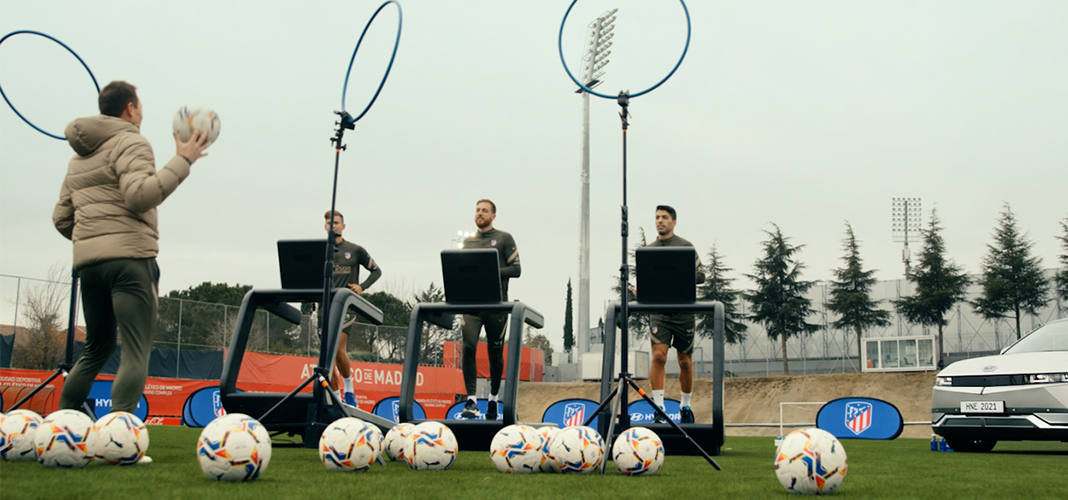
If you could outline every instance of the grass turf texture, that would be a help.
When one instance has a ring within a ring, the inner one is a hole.
[[[625,477],[609,462],[606,475],[566,475],[556,474],[504,475],[495,470],[487,452],[462,452],[449,471],[412,471],[402,462],[389,462],[362,473],[329,473],[319,460],[316,449],[286,448],[276,444],[266,472],[251,483],[217,483],[204,477],[196,460],[195,446],[200,429],[151,426],[149,454],[155,463],[128,467],[106,466],[94,463],[80,470],[48,469],[34,463],[0,462],[0,497],[24,499],[89,498],[225,498],[229,499],[298,498],[305,500],[322,494],[330,498],[455,498],[473,494],[512,495],[524,498],[696,498],[712,496],[727,498],[791,498],[778,482],[773,470],[774,446],[770,437],[728,437],[722,456],[714,457],[724,470],[716,471],[700,457],[668,456],[658,475],[647,477]],[[1068,476],[1063,471],[1068,452],[1068,443],[1046,442],[1002,442],[989,454],[930,452],[928,440],[900,439],[892,441],[843,440],[849,459],[849,472],[836,497],[869,499],[888,498],[1063,498],[1068,488]]]

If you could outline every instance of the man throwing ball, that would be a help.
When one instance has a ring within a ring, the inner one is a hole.
[[[485,326],[489,359],[490,391],[486,420],[496,420],[498,416],[498,396],[504,364],[503,360],[504,330],[508,314],[503,312],[487,312],[476,315],[464,314],[462,318],[463,351],[462,358],[462,368],[468,400],[461,414],[462,418],[473,419],[480,417],[476,397],[477,373],[476,352],[481,328]],[[520,259],[515,241],[509,233],[495,229],[493,225],[496,215],[496,208],[493,202],[487,199],[481,199],[476,204],[475,222],[478,229],[476,235],[468,238],[463,243],[463,248],[492,248],[497,249],[501,280],[502,300],[508,302],[508,284],[510,278],[518,278],[521,273]]]
[[[54,226],[65,237],[73,241],[73,267],[80,275],[86,334],[86,349],[65,380],[59,409],[79,409],[86,400],[96,376],[108,360],[121,337],[122,357],[112,387],[112,410],[133,413],[143,393],[157,321],[159,269],[156,262],[158,250],[157,208],[190,173],[192,165],[203,156],[209,144],[207,135],[196,129],[187,142],[181,142],[175,132],[176,153],[160,171],[156,170],[152,148],[139,131],[143,116],[143,106],[132,84],[115,80],[104,87],[97,98],[101,115],[75,119],[65,130],[68,142],[76,154],[70,162],[53,215]]]

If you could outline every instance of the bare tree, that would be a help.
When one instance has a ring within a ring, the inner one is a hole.
[[[48,279],[38,285],[29,285],[21,302],[22,314],[28,325],[24,339],[18,342],[13,353],[13,361],[23,368],[32,369],[54,369],[64,360],[66,343],[66,332],[63,323],[66,319],[64,312],[69,307],[70,289],[69,281],[64,281],[69,272],[66,267],[56,264],[49,269]]]

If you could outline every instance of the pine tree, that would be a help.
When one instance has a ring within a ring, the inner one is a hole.
[[[1061,246],[1065,253],[1059,256],[1059,260],[1061,264],[1061,268],[1056,271],[1055,278],[1057,292],[1061,299],[1068,302],[1068,218],[1059,224],[1062,226],[1063,235],[1055,237],[1061,241]]]
[[[775,232],[764,231],[770,238],[762,243],[765,256],[754,263],[755,273],[747,276],[756,283],[756,290],[743,294],[752,306],[749,319],[764,325],[768,335],[772,340],[781,339],[784,374],[789,374],[786,345],[788,338],[817,331],[820,326],[804,321],[812,313],[811,301],[804,296],[814,283],[800,280],[801,271],[806,266],[794,260],[794,255],[802,249],[804,245],[791,246],[788,242],[789,238],[783,236],[779,227],[774,224]]]
[[[1034,244],[1018,231],[1015,218],[1007,202],[1002,212],[998,228],[994,231],[994,245],[988,245],[989,252],[982,262],[982,274],[978,284],[982,287],[982,295],[972,303],[978,313],[988,319],[996,319],[1006,317],[1015,318],[1017,340],[1021,337],[1020,318],[1022,313],[1036,314],[1038,309],[1048,304],[1049,281],[1044,277],[1041,266],[1041,258],[1031,255],[1031,249]]]
[[[716,247],[713,245],[708,256],[709,260],[705,283],[698,286],[698,299],[704,301],[720,301],[724,307],[724,339],[726,343],[734,344],[744,340],[747,325],[738,321],[744,317],[737,311],[737,301],[741,292],[731,288],[733,279],[726,278],[726,274],[733,270],[723,265],[722,256],[718,254]],[[714,333],[714,313],[703,313],[698,315],[697,333],[705,338],[711,338]]]
[[[936,211],[932,210],[931,220],[928,228],[922,231],[925,248],[918,254],[918,264],[907,279],[916,285],[916,292],[911,296],[902,298],[893,302],[897,310],[911,322],[937,327],[939,366],[943,366],[943,328],[946,324],[944,316],[957,303],[964,300],[966,289],[971,281],[960,267],[945,258],[945,245],[940,233],[942,229]]]
[[[842,242],[846,253],[842,258],[845,264],[843,268],[833,270],[836,280],[832,281],[831,300],[823,305],[840,316],[833,324],[833,328],[853,330],[856,335],[858,360],[862,359],[861,352],[861,341],[863,330],[873,327],[890,325],[890,312],[879,308],[879,301],[872,300],[871,291],[877,280],[874,276],[876,270],[864,270],[859,255],[859,246],[850,224],[846,221],[846,237]]]
[[[564,351],[570,355],[571,350],[575,342],[573,331],[573,319],[572,290],[572,286],[569,278],[567,285],[566,303],[565,312],[565,321],[563,331],[563,341]]]

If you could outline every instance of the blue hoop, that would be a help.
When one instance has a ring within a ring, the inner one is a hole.
[[[558,49],[561,61],[565,70],[572,81],[580,87],[583,91],[596,96],[608,99],[617,99],[619,95],[610,95],[598,93],[587,87],[576,79],[570,71],[565,61],[562,49],[562,38],[564,26],[568,16],[578,0],[573,0],[566,12],[560,27],[560,31],[558,37]],[[681,64],[686,55],[690,41],[691,27],[690,17],[685,2],[680,0],[686,17],[687,27],[687,34],[685,47],[679,60],[669,73],[661,80],[649,88],[637,93],[629,94],[628,97],[632,98],[640,96],[654,90],[671,77]]]
[[[398,29],[396,37],[395,45],[393,49],[389,64],[381,82],[371,100],[359,115],[352,119],[350,123],[357,121],[363,117],[375,102],[388,77],[395,58],[400,39],[402,26],[403,16],[400,4],[395,0],[388,0],[377,9],[363,30],[354,50],[347,69],[343,89],[341,107],[342,111],[346,110],[345,105],[348,82],[354,60],[364,37],[367,31],[381,10],[391,3],[396,5],[398,10]]]
[[[9,33],[0,39],[0,45],[10,37],[19,34],[30,34],[42,36],[55,42],[64,48],[77,58],[77,59],[87,71],[92,79],[95,87],[99,94],[100,88],[95,77],[87,65],[78,54],[65,44],[52,36],[39,32],[27,30],[20,30]],[[1,84],[0,86],[0,95],[19,118],[38,131],[50,137],[61,140],[67,140],[62,136],[52,134],[42,129],[31,122],[19,112],[3,91]]]

